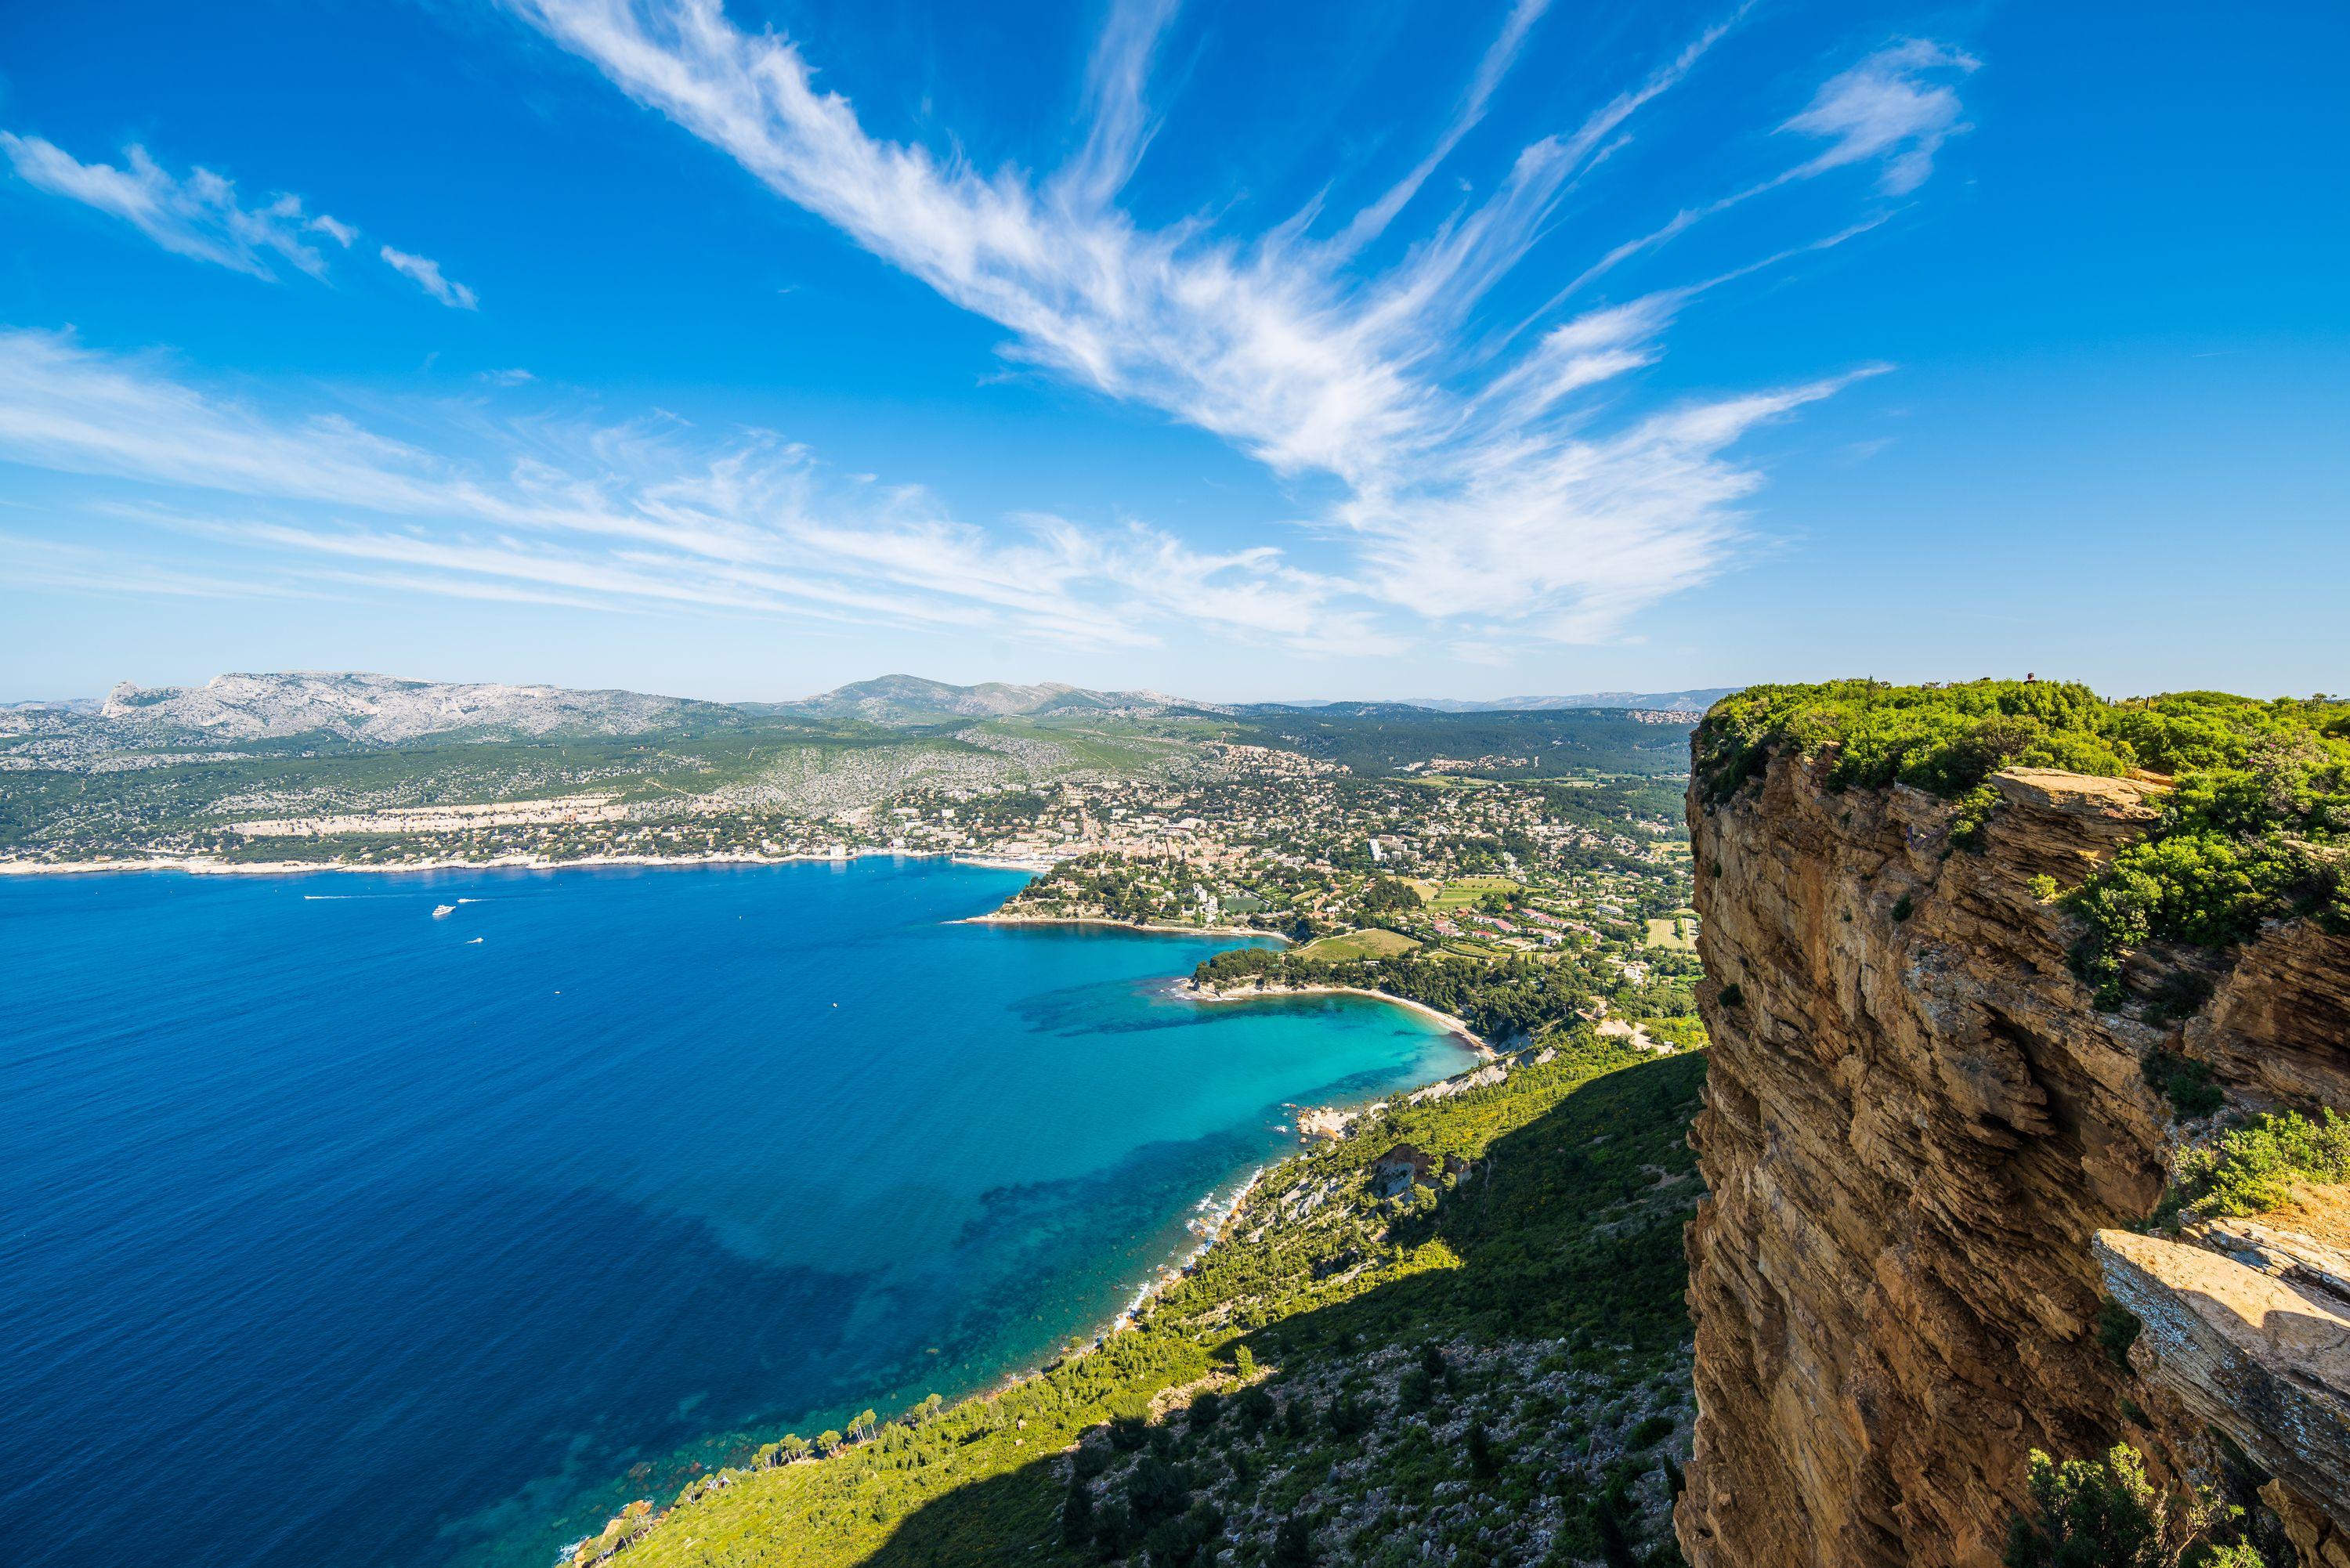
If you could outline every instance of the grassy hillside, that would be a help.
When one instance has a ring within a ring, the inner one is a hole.
[[[579,1563],[616,1554],[629,1565],[771,1565],[1150,1563],[1159,1568],[1197,1562],[1402,1564],[1432,1548],[1456,1563],[1671,1560],[1665,1517],[1689,1419],[1679,1232],[1699,1191],[1684,1136],[1702,1079],[1701,1055],[1655,1059],[1578,1032],[1534,1054],[1496,1084],[1390,1108],[1350,1137],[1268,1171],[1221,1243],[1157,1301],[1139,1326],[992,1397],[881,1423],[861,1442],[822,1435],[828,1458],[801,1458],[798,1438],[695,1483],[658,1515],[649,1502],[579,1549]]]

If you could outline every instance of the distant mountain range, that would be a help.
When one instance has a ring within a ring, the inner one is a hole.
[[[1587,709],[1639,709],[1697,713],[1734,687],[1660,693],[1609,692],[1513,698],[1485,701],[1430,698],[1409,702],[1306,702],[1231,705],[1196,701],[1149,691],[1102,691],[1059,683],[956,685],[903,674],[886,675],[789,702],[728,704],[613,690],[577,690],[547,685],[432,682],[368,672],[224,673],[201,686],[147,688],[121,682],[102,700],[81,699],[0,705],[0,732],[96,732],[119,741],[152,743],[205,738],[230,743],[317,734],[364,746],[392,746],[427,736],[531,737],[557,734],[629,735],[692,727],[724,728],[778,718],[902,728],[971,720],[1087,715],[1142,718],[1185,712],[1236,716],[1299,712],[1423,711],[1461,713]]]
[[[1720,699],[1742,689],[1736,686],[1664,692],[1606,691],[1565,695],[1526,695],[1483,701],[1436,698],[1398,699],[1385,705],[1451,712],[1523,711],[1594,709],[1624,709],[1701,713]],[[1326,702],[1297,702],[1286,706],[1307,708],[1338,705]]]
[[[860,720],[881,724],[918,723],[956,717],[1006,717],[1084,712],[1153,713],[1173,709],[1233,711],[1231,708],[1200,703],[1151,691],[1096,691],[1056,682],[1030,685],[993,682],[962,687],[905,674],[893,674],[847,685],[798,701],[769,705],[748,705],[761,710]]]
[[[619,735],[668,728],[700,711],[716,716],[732,713],[725,706],[618,691],[577,691],[551,686],[430,682],[369,673],[300,672],[267,674],[225,673],[200,687],[140,688],[125,681],[110,691],[92,718],[115,729],[161,736],[201,735],[234,742],[320,733],[363,744],[393,745],[431,734],[463,732],[516,735],[580,732]]]

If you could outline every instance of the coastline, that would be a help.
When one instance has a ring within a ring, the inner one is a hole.
[[[1310,1154],[1315,1141],[1351,1138],[1364,1123],[1364,1113],[1378,1111],[1388,1102],[1383,1097],[1363,1102],[1327,1133],[1300,1140],[1303,1146],[1258,1164],[1220,1201],[1214,1188],[1199,1200],[1186,1227],[1197,1241],[1145,1274],[1125,1306],[1089,1335],[1073,1334],[1061,1351],[1045,1361],[1004,1372],[989,1384],[948,1402],[947,1410],[1000,1399],[1062,1366],[1103,1352],[1116,1336],[1144,1327],[1159,1297],[1191,1275],[1211,1250],[1234,1241],[1250,1204],[1269,1175]],[[1465,1079],[1464,1087],[1492,1081],[1507,1071],[1504,1054],[1495,1052],[1452,1015],[1407,999],[1354,988],[1315,986],[1266,994],[1353,994],[1398,1002],[1450,1023],[1485,1058],[1481,1066],[1432,1080],[1406,1094],[1414,1099],[1437,1085]],[[561,1568],[587,1560],[577,1554],[584,1542],[567,1544]],[[817,1455],[772,1462],[794,1464],[822,1464],[831,1455]],[[633,1516],[626,1509],[606,1524],[606,1535]],[[1248,998],[1209,993],[1205,999],[1230,1001]],[[654,1508],[652,1517],[657,1523],[668,1511]],[[637,1511],[652,1507],[650,1501],[629,1505]],[[859,1445],[853,1438],[840,1446],[842,1450]],[[718,1485],[729,1472],[721,1469]]]
[[[193,876],[272,875],[282,876],[323,873],[392,874],[452,870],[554,870],[618,867],[655,867],[765,866],[814,863],[845,863],[866,858],[938,859],[980,868],[1038,872],[1050,867],[1043,862],[945,852],[863,847],[840,855],[804,853],[772,855],[731,851],[691,856],[607,855],[558,858],[533,856],[504,856],[483,859],[447,857],[390,864],[299,860],[233,862],[207,857],[58,862],[0,859],[0,876],[85,875],[174,871]]]
[[[1148,1305],[1182,1278],[1209,1251],[1225,1240],[1244,1204],[1268,1171],[1296,1156],[1292,1152],[1256,1166],[1227,1200],[1218,1203],[1213,1189],[1195,1206],[1195,1212],[1211,1216],[1207,1223],[1193,1219],[1186,1224],[1199,1238],[1195,1245],[1147,1274],[1126,1306],[1097,1331],[1081,1351],[1098,1345],[1110,1335],[1138,1327]]]
[[[1346,1138],[1363,1112],[1377,1108],[1399,1092],[1409,1096],[1465,1075],[1456,1073],[1348,1106],[1296,1106],[1299,1147],[1256,1166],[1228,1199],[1219,1203],[1212,1189],[1194,1208],[1211,1218],[1208,1223],[1190,1222],[1200,1238],[1195,1245],[1147,1273],[1127,1307],[1071,1354],[1083,1354],[1099,1345],[1108,1335],[1138,1327],[1150,1302],[1187,1274],[1204,1254],[1228,1239],[1249,1199],[1268,1174],[1304,1156],[1315,1143]],[[1178,988],[1199,1001],[1229,1002],[1292,995],[1354,995],[1398,1004],[1448,1025],[1475,1054],[1482,1068],[1507,1059],[1455,1015],[1409,999],[1367,989],[1333,986],[1290,988],[1242,995],[1200,991],[1186,980]],[[1307,1131],[1305,1123],[1317,1114],[1336,1116],[1326,1131]],[[1039,1374],[1040,1367],[1007,1375],[998,1387],[1007,1387]],[[966,1397],[987,1397],[985,1392]]]
[[[1204,991],[1186,977],[1170,977],[1170,992],[1201,1002],[1240,1002],[1302,995],[1353,995],[1401,1006],[1445,1025],[1476,1057],[1478,1065],[1347,1106],[1293,1106],[1299,1133],[1295,1147],[1259,1162],[1223,1197],[1214,1186],[1198,1199],[1183,1226],[1191,1241],[1144,1272],[1121,1308],[1089,1332],[1075,1333],[1046,1358],[1003,1371],[988,1383],[950,1401],[947,1409],[999,1399],[1051,1372],[1056,1366],[1101,1353],[1116,1337],[1142,1328],[1159,1297],[1191,1275],[1212,1250],[1234,1241],[1248,1207],[1269,1176],[1308,1154],[1321,1142],[1344,1140],[1367,1124],[1366,1117],[1400,1093],[1408,1097],[1471,1075],[1499,1075],[1506,1059],[1457,1016],[1413,1000],[1364,988],[1328,986],[1257,989],[1243,993]],[[989,913],[945,923],[1094,925],[1139,931],[1187,935],[1219,934],[1215,929],[1141,925],[1103,919],[1035,919]],[[1326,1130],[1308,1133],[1305,1124],[1318,1112],[1333,1118]],[[1266,935],[1286,941],[1276,933],[1224,928],[1222,934]],[[565,1546],[561,1564],[572,1563],[578,1542]],[[788,1460],[795,1464],[822,1463],[824,1455]],[[624,1510],[612,1523],[630,1517]]]
[[[396,864],[355,863],[337,860],[225,861],[211,857],[161,857],[54,863],[0,858],[0,877],[80,876],[174,871],[192,876],[296,877],[325,873],[414,874],[502,870],[552,871],[573,869],[743,867],[820,863],[837,864],[885,857],[894,860],[941,860],[967,867],[1035,873],[1046,864],[953,853],[864,847],[841,855],[725,852],[689,855],[601,855],[563,858],[513,854],[484,858],[438,857]],[[1301,1139],[1285,1151],[1274,1153],[1247,1171],[1236,1188],[1221,1182],[1198,1197],[1185,1221],[1185,1233],[1159,1262],[1144,1270],[1123,1299],[1124,1307],[1064,1343],[1066,1347],[1011,1370],[953,1401],[958,1405],[990,1399],[1040,1375],[1066,1356],[1087,1355],[1148,1321],[1159,1298],[1191,1274],[1212,1249],[1236,1241],[1236,1223],[1268,1176],[1307,1151],[1313,1140]],[[1324,986],[1219,992],[1200,990],[1183,974],[1169,974],[1167,992],[1201,1002],[1238,1002],[1321,994],[1358,996],[1410,1009],[1446,1028],[1482,1063],[1495,1054],[1462,1019],[1415,1001],[1364,988]],[[1041,918],[1004,914],[1000,909],[945,922],[1010,926],[1092,926],[1146,934],[1262,939],[1287,947],[1295,939],[1259,928],[1137,923],[1097,917]]]
[[[1299,1147],[1257,1166],[1226,1201],[1217,1204],[1213,1189],[1197,1206],[1213,1220],[1200,1230],[1198,1244],[1146,1274],[1127,1307],[1072,1354],[1087,1354],[1111,1335],[1139,1326],[1152,1301],[1184,1276],[1211,1249],[1228,1240],[1247,1202],[1267,1174],[1304,1156],[1315,1143],[1350,1137],[1363,1113],[1385,1103],[1387,1096],[1347,1106],[1295,1106]],[[1201,1002],[1233,1002],[1311,995],[1351,995],[1400,1006],[1444,1025],[1471,1051],[1479,1065],[1469,1072],[1483,1071],[1508,1060],[1508,1054],[1494,1048],[1458,1016],[1414,1000],[1365,988],[1335,986],[1263,988],[1222,992],[1202,989],[1188,978],[1176,981],[1174,992]],[[1193,934],[1199,928],[1138,927],[1105,919],[1050,922],[1014,919],[993,923],[1083,923]],[[978,1399],[1040,1374],[1039,1367],[1006,1376],[997,1389],[966,1397]],[[1409,1096],[1464,1075],[1456,1072],[1401,1092]],[[1322,1128],[1310,1131],[1307,1123],[1317,1116],[1325,1119]],[[989,923],[992,918],[982,915],[963,923]]]
[[[1040,1361],[1004,1371],[992,1381],[949,1402],[948,1409],[993,1400],[1046,1375],[1056,1366],[1099,1353],[1117,1336],[1142,1328],[1158,1299],[1191,1274],[1211,1250],[1232,1241],[1250,1202],[1269,1175],[1306,1156],[1317,1143],[1352,1137],[1366,1113],[1379,1108],[1399,1091],[1347,1106],[1327,1131],[1300,1135],[1297,1147],[1256,1164],[1224,1198],[1212,1187],[1196,1202],[1184,1228],[1195,1240],[1145,1272],[1122,1308],[1088,1333],[1072,1334],[1061,1349]],[[1180,979],[1170,989],[1201,1001],[1230,1002],[1315,994],[1356,995],[1400,1005],[1447,1025],[1480,1059],[1471,1073],[1492,1073],[1504,1058],[1456,1016],[1412,1000],[1365,989],[1336,986],[1287,988],[1243,995],[1200,991],[1187,979]],[[978,916],[947,923],[1086,924],[1184,934],[1201,934],[1202,928],[1139,926],[1100,919],[1045,921]],[[1409,1096],[1468,1075],[1455,1072],[1400,1092]],[[1336,1113],[1341,1107],[1297,1107],[1299,1127],[1316,1109]],[[787,1461],[795,1464],[825,1462],[823,1455]],[[577,1542],[566,1545],[562,1564],[570,1563]]]
[[[1497,1060],[1502,1055],[1465,1021],[1453,1014],[1415,1000],[1368,988],[1321,985],[1270,987],[1260,985],[1220,991],[1200,987],[1194,981],[1184,981],[1180,988],[1190,999],[1202,1002],[1233,1002],[1317,995],[1349,995],[1371,999],[1410,1010],[1443,1024],[1461,1038],[1482,1061]]]
[[[961,919],[948,923],[1014,926],[1052,926],[1093,927],[1151,934],[1254,937],[1290,945],[1294,940],[1282,933],[1253,927],[1195,926],[1126,921],[1107,917],[1008,915],[1000,909],[987,913]]]

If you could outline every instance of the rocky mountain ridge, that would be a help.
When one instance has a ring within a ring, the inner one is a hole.
[[[1102,717],[1141,719],[1184,713],[1233,716],[1347,710],[1465,714],[1575,710],[1643,710],[1663,716],[1700,712],[1721,691],[1644,694],[1622,692],[1478,701],[1442,699],[1386,703],[1222,704],[1145,690],[1103,691],[1059,682],[957,684],[894,673],[788,701],[725,703],[619,690],[577,690],[543,683],[438,682],[366,671],[230,672],[192,687],[143,687],[122,680],[103,697],[0,703],[0,734],[89,732],[126,743],[240,742],[317,735],[360,746],[396,745],[435,735],[467,734],[530,737],[566,733],[611,736],[655,732],[686,724],[723,727],[750,721],[789,717],[903,728],[972,719]]]
[[[941,717],[993,718],[1091,712],[1153,713],[1178,708],[1228,712],[1232,710],[1147,691],[1097,691],[1055,681],[1029,685],[991,681],[965,687],[904,674],[893,674],[846,685],[815,696],[775,706],[777,711],[855,719],[884,725],[934,721]]]
[[[1712,1044],[1705,1106],[1693,1134],[1710,1193],[1688,1235],[1700,1416],[1678,1530],[1692,1568],[1997,1564],[2011,1520],[2027,1506],[2027,1453],[2094,1458],[2125,1440],[2145,1453],[2161,1486],[2212,1485],[2269,1533],[2269,1564],[2350,1565],[2350,1273],[2324,1194],[2300,1216],[2146,1235],[2186,1136],[2147,1071],[2164,1057],[2202,1064],[2235,1113],[2350,1105],[2350,942],[2301,920],[2272,923],[2225,963],[2194,951],[2136,959],[2137,991],[2209,996],[2184,1020],[2144,1008],[2103,1012],[2066,961],[2074,933],[2040,877],[2069,887],[2146,830],[2161,795],[2158,783],[2017,768],[1993,776],[1999,799],[1976,851],[1951,845],[1958,806],[1913,788],[1831,790],[1826,759],[1779,754],[1756,783],[1719,802],[1693,784],[1690,805],[1707,983],[1699,993]]]
[[[676,722],[698,711],[725,712],[719,705],[619,691],[577,691],[547,685],[432,682],[363,672],[295,672],[271,674],[225,673],[197,688],[140,688],[126,680],[112,688],[92,717],[123,731],[165,735],[200,734],[224,741],[263,740],[318,733],[366,744],[391,745],[432,734],[475,731],[525,735],[567,732],[608,734],[637,733]]]
[[[904,727],[954,720],[1096,713],[1145,718],[1173,710],[1232,712],[1153,692],[1098,692],[1063,684],[955,686],[909,676],[888,676],[791,702],[732,704],[618,690],[579,690],[541,683],[438,682],[366,672],[224,673],[200,686],[148,688],[120,681],[103,699],[20,703],[0,708],[0,733],[86,733],[120,743],[239,742],[317,736],[361,746],[394,746],[434,736],[639,735],[684,728],[723,729],[779,719]]]

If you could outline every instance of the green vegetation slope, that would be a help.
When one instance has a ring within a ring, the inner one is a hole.
[[[1576,1030],[1491,1082],[1390,1106],[1354,1134],[1267,1171],[1219,1243],[1150,1305],[1138,1326],[990,1397],[879,1422],[863,1440],[786,1438],[744,1466],[699,1480],[658,1516],[649,1502],[579,1548],[577,1562],[619,1556],[629,1564],[771,1565],[1150,1563],[1159,1568],[1198,1562],[1399,1564],[1435,1554],[1457,1563],[1673,1561],[1666,1516],[1690,1418],[1679,1234],[1699,1191],[1684,1135],[1701,1085],[1702,1056],[1649,1057]]]

